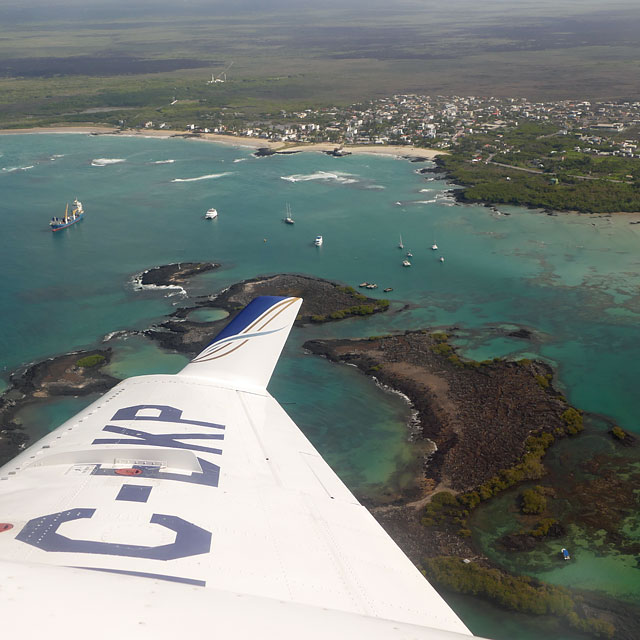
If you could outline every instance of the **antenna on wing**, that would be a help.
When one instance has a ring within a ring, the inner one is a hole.
[[[237,388],[266,388],[302,302],[302,298],[290,297],[262,296],[255,299],[226,326],[203,351],[198,354],[178,375],[201,377],[218,381],[225,385],[232,385]]]

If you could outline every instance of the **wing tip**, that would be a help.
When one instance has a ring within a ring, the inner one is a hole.
[[[219,332],[208,346],[195,357],[181,372],[185,374],[196,374],[223,380],[242,382],[255,386],[266,387],[302,302],[301,298],[288,296],[261,296],[254,299]]]

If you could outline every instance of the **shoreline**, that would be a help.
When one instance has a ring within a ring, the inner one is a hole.
[[[350,153],[396,156],[411,158],[424,158],[428,160],[447,153],[443,151],[406,145],[341,145],[337,143],[297,143],[275,142],[264,139],[251,137],[208,133],[196,134],[175,130],[122,130],[98,126],[55,126],[15,129],[0,129],[0,135],[57,134],[110,135],[125,137],[134,137],[167,139],[176,137],[257,149],[267,148],[276,153],[280,152],[293,153],[313,151],[327,153],[341,147]]]

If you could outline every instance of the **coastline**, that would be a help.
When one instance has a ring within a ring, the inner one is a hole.
[[[256,149],[267,148],[276,153],[284,151],[292,153],[315,151],[324,153],[331,152],[342,145],[338,143],[298,143],[294,145],[284,142],[275,142],[265,139],[250,137],[208,133],[196,134],[175,130],[122,130],[97,126],[54,126],[17,129],[0,129],[0,135],[55,134],[111,135],[125,137],[134,137],[167,139],[177,137],[251,148]],[[411,145],[344,145],[343,149],[349,153],[397,156],[411,158],[423,158],[431,160],[439,155],[446,154],[446,151],[415,147]]]

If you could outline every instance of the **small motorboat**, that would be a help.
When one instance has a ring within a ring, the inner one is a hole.
[[[217,218],[218,214],[217,210],[214,208],[209,208],[205,214],[205,219],[213,219]]]

